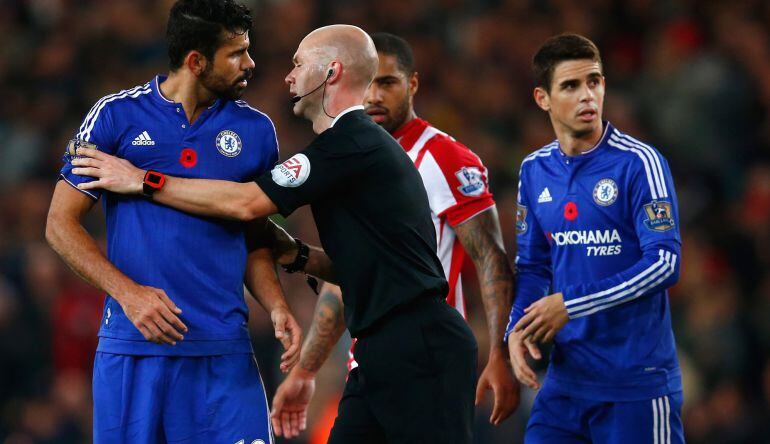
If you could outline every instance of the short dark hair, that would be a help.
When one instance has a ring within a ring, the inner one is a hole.
[[[400,69],[409,76],[414,73],[414,61],[412,49],[408,42],[404,39],[396,35],[384,32],[372,33],[371,37],[378,52],[395,56],[397,60]]]
[[[248,8],[231,0],[178,0],[171,9],[169,16],[166,33],[170,69],[174,71],[181,67],[187,54],[192,50],[197,50],[212,62],[215,53],[222,43],[223,31],[239,34],[249,31],[252,25],[252,19]]]
[[[600,53],[596,45],[590,40],[583,36],[575,34],[561,34],[549,38],[538,50],[533,59],[533,70],[536,86],[544,89],[550,91],[551,83],[553,79],[553,75],[556,65],[563,61],[587,59],[597,62],[602,65]]]

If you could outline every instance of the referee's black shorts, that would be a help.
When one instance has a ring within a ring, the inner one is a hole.
[[[381,443],[416,444],[471,444],[477,361],[477,343],[470,329],[459,313],[442,300],[432,298],[415,301],[390,313],[372,329],[359,337],[354,352],[359,366],[350,373],[329,440],[329,444],[377,444]]]

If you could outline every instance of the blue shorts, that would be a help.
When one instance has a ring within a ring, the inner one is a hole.
[[[94,444],[123,443],[139,444],[184,443],[269,444],[273,442],[267,399],[253,354],[241,354],[195,357],[146,356],[121,355],[97,352],[95,357],[93,381],[94,415]]]
[[[527,427],[525,437],[525,444],[555,443],[566,444],[579,443],[592,444],[618,443],[631,444],[684,444],[684,437],[681,415],[682,391],[665,396],[648,400],[624,402],[612,402],[585,400],[550,391],[544,387],[536,397]]]

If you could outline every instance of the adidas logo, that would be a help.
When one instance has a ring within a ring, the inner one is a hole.
[[[546,186],[541,193],[538,198],[538,203],[542,203],[551,202],[553,199],[550,193],[548,188]]]
[[[132,141],[132,145],[137,146],[154,146],[155,142],[145,130],[138,136]]]

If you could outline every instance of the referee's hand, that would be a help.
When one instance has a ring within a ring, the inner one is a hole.
[[[182,312],[166,294],[162,289],[146,286],[138,285],[127,295],[122,295],[118,301],[129,319],[148,341],[158,344],[176,345],[177,341],[184,340],[183,336],[188,330],[184,323],[178,317]]]

